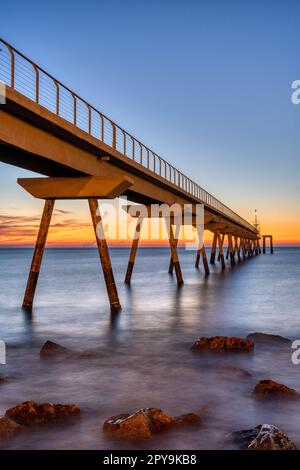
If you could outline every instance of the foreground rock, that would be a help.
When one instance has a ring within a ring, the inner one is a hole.
[[[0,439],[5,439],[13,437],[24,428],[23,426],[19,424],[7,417],[0,417]]]
[[[274,345],[281,344],[287,344],[291,343],[291,340],[282,336],[278,335],[267,334],[259,332],[255,332],[248,335],[247,338],[255,343],[260,344],[270,344]]]
[[[294,389],[290,388],[283,384],[278,383],[272,380],[262,380],[254,387],[253,394],[258,398],[272,398],[270,397],[279,398],[283,398],[287,397],[292,398],[300,398],[300,394]]]
[[[69,349],[49,340],[45,342],[40,351],[40,357],[43,359],[77,359],[92,358],[97,355],[93,352],[87,351],[83,352],[79,352]]]
[[[157,408],[146,408],[138,411],[133,414],[121,414],[110,418],[104,422],[103,429],[106,432],[118,437],[130,439],[146,439],[151,437],[152,435],[179,425],[195,423],[199,423],[201,419],[196,413],[191,413],[174,418]]]
[[[243,449],[256,450],[297,450],[295,444],[279,429],[275,425],[264,424],[263,425],[259,425],[252,429],[235,432],[233,434],[233,438],[236,443]]]
[[[37,424],[41,424],[49,422],[54,420],[71,417],[79,414],[80,410],[78,406],[73,404],[64,404],[66,405],[46,403],[42,404],[38,404],[32,401],[28,401],[11,408],[6,411],[6,417],[12,420],[21,425],[29,426]]]
[[[198,338],[192,347],[192,351],[205,351],[224,352],[228,351],[239,352],[248,352],[252,351],[254,347],[254,343],[250,340],[237,337],[214,336],[209,338],[207,337],[202,337]]]

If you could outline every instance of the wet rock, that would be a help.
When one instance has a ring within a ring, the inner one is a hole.
[[[176,425],[195,424],[200,424],[202,420],[200,416],[196,413],[192,412],[178,416],[174,418],[174,422]]]
[[[252,377],[252,373],[245,369],[237,366],[233,366],[227,365],[222,368],[226,373],[231,373],[239,377],[243,377],[247,378]]]
[[[270,344],[274,345],[279,344],[287,344],[291,343],[291,340],[282,336],[278,335],[267,334],[259,332],[254,332],[256,333],[252,333],[247,336],[247,339],[251,340],[255,343],[260,344]]]
[[[5,439],[13,437],[25,427],[17,423],[11,419],[7,417],[0,417],[0,439]]]
[[[6,379],[2,376],[0,374],[0,384],[2,384],[6,382]]]
[[[248,352],[252,351],[254,347],[254,343],[250,340],[236,337],[215,336],[210,338],[206,337],[202,337],[198,338],[192,347],[192,351],[202,351],[225,352],[229,351],[238,352]]]
[[[57,360],[64,359],[87,359],[96,357],[96,353],[92,351],[87,351],[79,352],[71,350],[56,343],[49,340],[45,342],[40,351],[40,357],[43,359],[53,359],[51,360],[59,359]]]
[[[300,394],[294,389],[290,388],[283,384],[278,383],[272,380],[262,380],[258,382],[253,391],[253,394],[258,398],[283,398],[287,397],[292,398],[300,398]]]
[[[263,425],[259,425],[252,429],[235,432],[233,434],[233,438],[236,443],[243,449],[256,450],[296,450],[295,444],[279,429],[275,425],[264,424]]]
[[[40,351],[40,357],[43,358],[65,358],[70,357],[77,353],[56,343],[49,340],[45,342]]]
[[[73,404],[54,404],[50,403],[38,404],[32,401],[28,401],[17,405],[11,408],[6,411],[6,417],[10,418],[19,424],[29,426],[36,424],[41,424],[49,422],[55,420],[69,417],[74,416],[79,414],[80,410],[78,406]]]
[[[152,435],[179,425],[192,424],[197,424],[201,422],[200,416],[195,413],[189,413],[173,418],[160,409],[154,408],[146,408],[140,410],[133,414],[122,414],[112,417],[105,421],[103,428],[104,431],[118,437],[133,439],[141,439],[150,438]]]

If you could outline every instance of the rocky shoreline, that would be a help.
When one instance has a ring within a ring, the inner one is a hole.
[[[197,411],[192,411],[175,417],[158,408],[148,407],[130,412],[126,411],[108,418],[103,423],[99,423],[99,429],[111,439],[139,440],[150,439],[155,435],[162,432],[169,432],[179,427],[183,428],[187,427],[194,428],[194,432],[201,433],[201,427],[206,418]],[[28,401],[16,405],[6,410],[5,416],[0,417],[0,445],[21,433],[29,433],[31,428],[45,425],[59,421],[68,422],[80,416],[80,408],[75,404],[36,403],[32,401]],[[255,354],[255,346],[271,347],[290,343],[290,339],[275,335],[269,335],[262,333],[253,333],[244,338],[220,336],[198,338],[191,347],[192,353],[198,354],[201,362],[201,354]],[[283,431],[271,423],[264,423],[247,430],[234,431],[226,437],[240,449],[257,450],[295,450],[296,446]],[[249,385],[249,394],[254,400],[275,401],[300,399],[300,395],[298,391],[284,384],[279,383],[270,378],[266,378],[259,381],[252,389]],[[88,359],[95,357],[95,351],[74,351],[51,341],[46,341],[40,351],[40,360],[75,360],[73,361]],[[237,374],[240,380],[252,378],[252,374],[245,369],[226,364],[223,369]],[[0,377],[0,385],[6,381],[6,377]]]

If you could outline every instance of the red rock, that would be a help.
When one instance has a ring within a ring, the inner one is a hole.
[[[13,437],[24,428],[24,427],[7,417],[0,417],[0,439],[4,439]]]
[[[299,398],[300,396],[298,392],[294,389],[290,388],[283,384],[278,383],[272,380],[261,380],[254,388],[253,392],[257,397],[262,398],[276,397],[280,398],[289,397]]]
[[[195,424],[200,424],[202,420],[200,416],[196,413],[192,412],[185,414],[175,417],[174,420],[176,425]]]
[[[119,437],[131,439],[141,439],[150,438],[155,433],[159,432],[168,428],[174,424],[174,419],[159,409],[155,408],[146,408],[140,410],[133,414],[123,414],[112,417],[105,421],[103,428],[104,431]]]
[[[226,351],[243,352],[248,352],[252,351],[254,347],[254,343],[250,340],[236,337],[215,336],[210,338],[206,337],[201,337],[196,341],[192,347],[192,351],[207,351],[222,352]]]
[[[20,424],[29,426],[35,424],[40,424],[48,422],[54,420],[73,416],[77,415],[80,411],[79,406],[72,404],[66,404],[66,405],[46,403],[42,404],[37,404],[32,401],[28,401],[11,408],[6,411],[6,417],[11,419]]]

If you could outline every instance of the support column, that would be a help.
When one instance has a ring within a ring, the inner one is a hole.
[[[137,223],[133,240],[129,259],[125,278],[125,283],[130,285],[134,264],[135,260],[139,242],[143,220],[142,216],[137,219]]]
[[[201,256],[202,255],[203,264],[206,275],[210,274],[210,272],[206,254],[206,251],[204,242],[200,248],[200,245],[197,251],[197,254],[195,263],[195,267],[198,268],[199,268],[199,264]]]
[[[272,255],[274,251],[273,250],[273,238],[274,237],[270,236],[270,251]]]
[[[32,308],[34,298],[38,280],[41,265],[48,232],[55,202],[55,200],[45,200],[45,203],[37,239],[33,256],[32,262],[28,279],[25,293],[23,301],[23,308]]]
[[[238,242],[238,236],[235,236],[234,239],[235,240],[235,244],[234,253],[236,252],[238,257],[238,260],[241,261],[240,250],[240,244]]]
[[[88,199],[93,224],[96,237],[97,245],[101,263],[104,277],[106,285],[108,296],[112,311],[116,312],[121,309],[121,307],[114,278],[109,252],[103,228],[102,220],[99,209],[97,199],[92,198]]]
[[[175,241],[176,247],[177,249],[179,235],[180,229],[180,225],[175,225]],[[168,273],[172,275],[174,267],[172,255],[171,253],[170,259]]]
[[[263,236],[263,254],[267,253],[266,252],[266,238],[267,237]]]
[[[177,246],[174,235],[172,225],[167,219],[165,219],[168,235],[171,250],[171,254],[172,258],[178,285],[182,285],[183,284],[183,280],[177,251]]]
[[[228,234],[228,247],[230,256],[231,264],[232,265],[236,264],[235,263],[234,255],[233,251],[233,247],[232,236],[231,234]]]
[[[224,244],[225,234],[222,235],[222,241],[221,239],[222,244],[222,248]],[[218,255],[218,261],[220,261],[220,252]]]
[[[225,266],[225,261],[223,252],[222,239],[220,234],[218,231],[217,235],[219,247],[220,261],[221,261],[222,269],[225,269],[226,265]]]
[[[210,264],[214,264],[215,263],[216,251],[217,242],[218,236],[216,232],[214,234],[212,245],[211,251]]]

